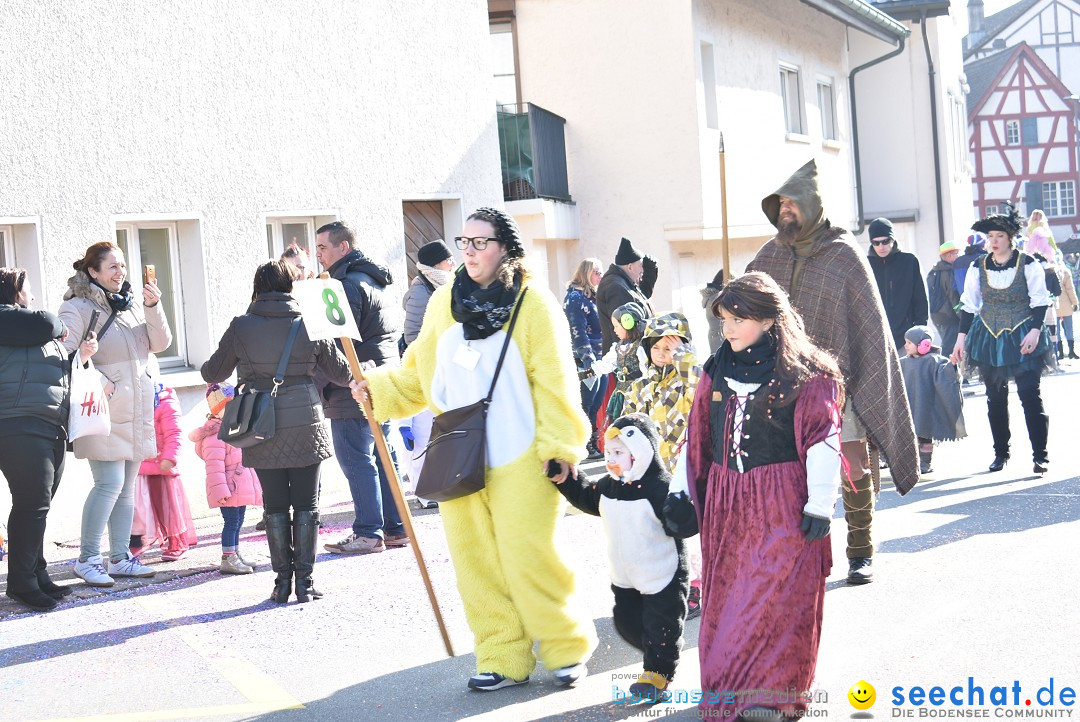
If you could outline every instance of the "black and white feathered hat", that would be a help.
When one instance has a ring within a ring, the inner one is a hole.
[[[1017,212],[1016,208],[1010,203],[1004,203],[1005,213],[989,215],[973,224],[970,229],[984,234],[993,231],[1002,231],[1008,233],[1010,238],[1016,238],[1020,233],[1024,225],[1024,221]]]

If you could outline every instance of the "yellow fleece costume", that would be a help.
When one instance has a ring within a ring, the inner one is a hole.
[[[573,574],[557,553],[554,542],[557,523],[564,513],[564,500],[544,473],[543,464],[550,458],[574,463],[585,457],[590,428],[580,406],[579,385],[572,356],[569,330],[560,305],[548,291],[532,285],[526,294],[489,409],[486,488],[474,494],[439,504],[468,623],[474,634],[478,674],[492,672],[515,679],[523,679],[534,670],[533,640],[539,640],[539,657],[552,670],[586,661],[598,642],[589,616],[569,603],[575,587]],[[465,341],[462,327],[451,315],[451,283],[436,290],[428,306],[419,336],[407,349],[401,368],[380,367],[367,375],[374,412],[378,419],[407,418],[429,407],[435,414],[475,402],[486,396],[505,337],[505,328],[485,339]]]

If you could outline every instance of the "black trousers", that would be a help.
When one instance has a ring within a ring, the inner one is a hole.
[[[8,519],[9,553],[7,587],[10,591],[25,592],[39,589],[38,577],[46,573],[46,562],[43,555],[43,544],[47,514],[63,473],[65,458],[65,440],[26,434],[0,435],[0,470],[7,479],[12,499],[12,506]]]
[[[1047,461],[1048,416],[1045,412],[1040,391],[1041,374],[1036,370],[1015,375],[1017,391],[1023,410],[1034,459],[1038,461]],[[1008,397],[1008,379],[995,382],[987,381],[985,385],[988,408],[988,416],[993,440],[995,456],[1009,456],[1011,433],[1009,426]]]
[[[687,611],[687,599],[689,591],[688,573],[684,555],[680,554],[680,564],[670,583],[657,594],[643,594],[635,589],[612,586],[615,598],[613,613],[614,626],[624,640],[644,652],[644,670],[661,674],[670,682],[674,676],[683,643],[683,632]]]
[[[310,466],[278,469],[255,469],[263,492],[264,509],[266,513],[288,513],[291,507],[297,511],[317,511],[318,503],[321,462]]]

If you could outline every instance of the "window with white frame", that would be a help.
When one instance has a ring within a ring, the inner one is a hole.
[[[817,84],[817,96],[821,117],[822,134],[825,140],[834,140],[838,139],[836,124],[836,115],[834,89],[831,81],[819,80]]]
[[[116,241],[124,253],[128,271],[128,278],[133,292],[140,298],[146,266],[154,265],[157,284],[162,293],[161,303],[173,336],[172,345],[157,355],[161,367],[166,368],[187,365],[183,291],[181,279],[180,256],[176,222],[147,222],[143,223],[116,223]]]
[[[701,77],[703,85],[704,97],[706,126],[711,129],[718,129],[718,112],[717,105],[714,49],[712,44],[707,42],[700,42]]]
[[[1018,120],[1010,120],[1005,122],[1005,127],[1006,145],[1020,145],[1020,125]]]
[[[800,76],[798,68],[790,65],[780,64],[780,75],[781,93],[785,117],[786,129],[789,133],[805,134],[802,113],[802,102]]]
[[[985,216],[995,215],[999,214],[1000,210],[998,205],[994,204],[995,205],[987,205],[985,208]]]
[[[1047,217],[1055,217],[1072,216],[1076,214],[1074,181],[1059,181],[1059,182],[1042,183],[1043,211]]]
[[[517,85],[513,25],[509,22],[496,22],[490,24],[489,30],[491,61],[493,71],[496,100],[496,105],[516,105],[520,103],[517,92]]]
[[[277,259],[290,245],[295,244],[304,250],[314,262],[316,221],[315,217],[272,217],[268,216],[266,220],[267,247],[270,258]]]
[[[9,226],[0,226],[0,267],[14,267],[16,264],[14,250],[13,229]]]

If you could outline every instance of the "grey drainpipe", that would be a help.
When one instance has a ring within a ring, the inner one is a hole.
[[[849,74],[849,91],[851,111],[853,151],[854,157],[857,210],[857,227],[851,232],[855,236],[861,234],[866,226],[864,219],[862,179],[859,149],[858,129],[855,84],[856,74],[862,71],[898,55],[905,50],[906,38],[901,36],[896,49],[880,57],[863,64],[851,70]]]
[[[924,9],[920,22],[924,47],[928,68],[933,149],[935,182],[939,236],[938,246],[945,242],[945,233],[942,195],[941,166],[939,143],[939,134],[935,86],[935,69],[929,45],[926,25],[927,17]]]

